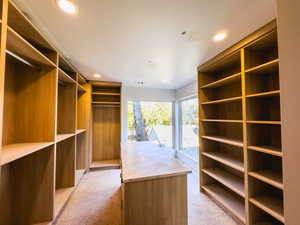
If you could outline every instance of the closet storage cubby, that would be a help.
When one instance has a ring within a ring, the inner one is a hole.
[[[120,141],[121,143],[120,135],[121,127],[120,123],[121,119],[120,117],[121,109],[121,83],[115,82],[91,82],[92,88],[93,119],[93,143],[91,163],[91,169],[104,168],[120,168]]]
[[[58,84],[58,88],[57,119],[57,133],[58,135],[65,134],[74,134],[76,131],[76,102],[77,98],[76,87],[76,83],[70,82],[72,83],[66,82],[59,82]]]
[[[0,157],[0,225],[29,224],[50,224],[55,220],[73,192],[85,171],[89,168],[88,160],[91,123],[91,86],[61,54],[56,50],[13,2],[8,0],[4,0],[0,2],[1,30],[1,60],[3,64],[0,71],[0,83],[4,84],[2,89],[3,99],[0,105],[1,115],[3,115]]]
[[[13,161],[2,166],[1,170],[0,181],[1,186],[0,191],[0,215],[1,213],[0,222],[1,225],[18,224],[36,224],[51,220],[53,217],[53,211],[54,172],[54,144],[39,151],[38,151]]]
[[[201,150],[200,163],[200,188],[219,204],[230,214],[241,223],[252,225],[284,224],[284,207],[283,202],[284,190],[282,165],[283,151],[281,140],[281,129],[280,106],[279,66],[276,21],[272,21],[268,24],[230,48],[226,50],[202,65],[198,69],[200,132]]]

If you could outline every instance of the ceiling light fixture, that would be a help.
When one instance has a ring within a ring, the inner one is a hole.
[[[69,14],[73,14],[77,13],[78,9],[73,0],[56,0],[58,5],[60,8],[60,9]]]
[[[214,41],[220,41],[225,39],[227,35],[225,35],[227,34],[223,32],[221,33],[216,34],[213,38]]]
[[[101,75],[99,74],[94,74],[94,77],[97,78],[101,78]]]

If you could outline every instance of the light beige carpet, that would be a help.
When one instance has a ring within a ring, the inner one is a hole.
[[[121,225],[121,214],[120,203],[121,199],[120,186],[120,170],[105,170],[103,171],[95,171],[87,173],[82,179],[80,184],[57,221],[56,225]],[[236,225],[236,223],[228,216],[214,203],[207,197],[203,194],[199,193],[198,183],[197,178],[193,175],[189,175],[189,225]]]

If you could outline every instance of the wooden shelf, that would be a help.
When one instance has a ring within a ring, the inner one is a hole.
[[[78,91],[81,92],[86,92],[86,91],[83,86],[78,83]]]
[[[120,102],[94,102],[96,101],[92,102],[92,104],[105,105],[120,105]]]
[[[34,47],[27,41],[11,28],[9,26],[7,29],[7,43],[6,52],[11,55],[23,62],[27,64],[32,66],[36,64],[41,65],[53,67],[57,66],[49,59]]]
[[[119,168],[120,166],[120,160],[105,160],[101,161],[93,161],[91,164],[90,169],[110,169]]]
[[[76,83],[76,81],[70,77],[67,73],[62,70],[63,69],[58,68],[58,77],[59,81],[65,82],[68,83]]]
[[[92,92],[93,95],[97,95],[112,96],[120,96],[121,94],[120,93],[108,92]]]
[[[84,77],[80,74],[78,72],[78,83],[82,85],[82,84],[86,84],[87,82]]]
[[[247,123],[256,124],[270,124],[273,125],[271,124],[276,125],[281,125],[281,121],[254,121],[250,120],[248,121],[247,122]]]
[[[241,101],[242,99],[242,97],[240,96],[238,97],[234,97],[228,98],[217,100],[205,102],[200,103],[203,105],[214,104],[216,104],[228,103],[230,102]]]
[[[237,139],[229,138],[221,136],[201,136],[201,138],[208,139],[208,140],[212,140],[214,141],[223,143],[236,146],[241,147],[243,147],[243,141]]]
[[[232,75],[216,81],[202,86],[201,89],[208,88],[214,88],[230,84],[239,81],[237,80],[241,80],[241,73],[237,73],[237,74]]]
[[[233,175],[221,169],[215,168],[210,168],[208,169],[202,169],[203,172],[216,180],[239,195],[244,198],[245,197],[245,193],[244,182],[243,178]]]
[[[55,191],[54,206],[54,213],[55,217],[58,216],[58,215],[70,198],[74,190],[74,187],[69,187],[67,188],[56,189]]]
[[[249,172],[249,174],[250,176],[255,177],[255,178],[271,185],[283,190],[283,185],[282,174],[279,174],[278,172],[270,170],[261,170],[263,171]]]
[[[71,134],[57,134],[56,138],[56,142],[59,142],[69,138],[75,135],[74,133],[69,133]]]
[[[48,41],[41,33],[37,28],[24,14],[11,0],[9,0],[8,3],[8,25],[14,29],[17,32],[21,34],[28,40],[29,40],[35,43],[43,48],[49,49],[54,51],[55,50]]]
[[[279,59],[274,59],[276,60],[272,60],[268,62],[254,67],[246,70],[245,72],[247,73],[251,72],[252,73],[262,73],[271,71],[275,68],[274,67],[278,66],[279,62]]]
[[[77,129],[76,132],[76,134],[80,134],[81,133],[86,132],[86,129]]]
[[[283,201],[271,195],[265,195],[263,196],[259,196],[254,198],[250,198],[250,202],[267,213],[274,217],[283,223],[284,223],[285,219],[284,218],[283,205]]]
[[[2,147],[1,161],[1,165],[4,165],[11,162],[21,158],[38,151],[43,149],[55,143],[52,142],[40,142],[36,143],[18,143],[14,144],[6,145]]]
[[[283,154],[280,148],[276,147],[268,146],[248,146],[248,149],[251,150],[257,151],[273,155],[277,156],[282,157]]]
[[[228,123],[241,123],[244,121],[240,120],[231,120],[217,119],[203,119],[200,121],[207,122],[213,122]]]
[[[212,184],[208,185],[204,185],[202,188],[214,199],[222,205],[235,216],[244,223],[246,223],[245,210],[245,206],[244,201],[240,199],[232,193],[231,193],[220,186],[215,184]]]
[[[237,170],[241,172],[244,172],[244,169],[243,162],[239,160],[228,154],[227,154],[220,152],[204,152],[201,154],[212,159],[225,165]]]
[[[278,90],[274,90],[276,91],[271,91],[254,94],[249,95],[245,96],[248,98],[263,97],[276,96],[280,94],[280,91]]]

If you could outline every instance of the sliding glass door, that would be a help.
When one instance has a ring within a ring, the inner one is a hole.
[[[198,151],[199,146],[198,135],[199,131],[198,122],[198,99],[195,97],[189,99],[180,101],[179,106],[180,107],[179,114],[180,144],[180,149],[184,153],[190,157],[195,160],[198,160],[199,156],[199,149]]]

